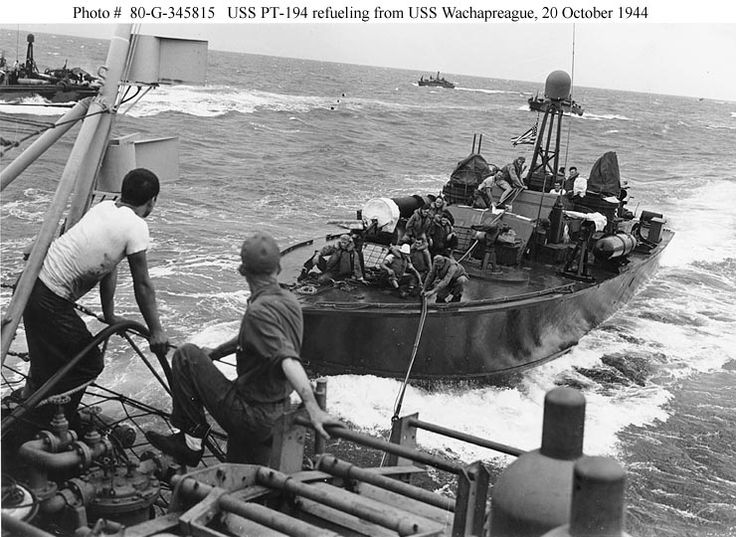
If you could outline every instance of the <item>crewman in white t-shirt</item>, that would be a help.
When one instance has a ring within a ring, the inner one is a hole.
[[[123,180],[119,200],[103,201],[94,206],[72,227],[52,243],[23,314],[30,361],[29,375],[23,395],[29,396],[91,343],[93,337],[75,310],[73,303],[99,283],[101,306],[106,323],[114,324],[125,319],[115,315],[114,302],[118,264],[127,257],[131,273],[136,301],[150,332],[150,347],[152,352],[165,356],[169,340],[160,323],[154,288],[149,275],[146,254],[150,244],[149,230],[145,218],[153,211],[160,188],[157,176],[148,169],[138,168],[127,173]],[[72,419],[86,387],[103,370],[104,360],[96,345],[62,378],[57,382],[47,395],[67,394],[72,398],[65,408],[68,419]]]

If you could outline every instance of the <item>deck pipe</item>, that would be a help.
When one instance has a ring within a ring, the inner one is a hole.
[[[439,508],[449,512],[454,512],[456,503],[453,499],[438,495],[432,492],[360,467],[341,460],[330,454],[326,454],[317,459],[316,469],[347,480],[355,480],[367,483],[402,495]]]
[[[331,493],[323,489],[319,489],[299,481],[290,476],[266,467],[260,467],[257,471],[257,482],[262,485],[306,498],[327,506],[334,508],[394,531],[401,536],[415,535],[419,532],[419,525],[406,517],[400,517],[393,513],[378,510],[373,507],[355,502],[340,495]]]
[[[535,537],[568,522],[570,512],[574,464],[582,455],[585,406],[585,399],[581,392],[571,388],[561,387],[549,391],[545,398],[541,448],[522,455],[504,470],[493,488],[491,506],[491,536],[496,537]]]
[[[526,452],[522,449],[496,442],[438,425],[416,419],[417,418],[408,418],[408,426],[412,426],[451,438],[500,452],[508,455],[519,456]]]
[[[35,494],[43,499],[48,499],[52,492],[56,492],[55,488],[48,479],[48,472],[57,473],[67,472],[81,468],[87,469],[93,461],[99,459],[102,455],[112,452],[112,445],[106,441],[101,441],[89,446],[81,442],[73,442],[69,451],[53,452],[49,450],[49,442],[44,439],[26,441],[19,449],[19,455],[29,466],[29,485]]]
[[[222,510],[242,517],[267,527],[295,537],[340,537],[337,533],[322,529],[288,515],[254,502],[248,502],[238,498],[235,494],[225,493],[218,498],[217,505]],[[203,501],[215,487],[198,481],[191,477],[186,477],[175,481],[179,494],[190,500]]]
[[[413,461],[432,466],[438,469],[452,473],[456,475],[466,471],[465,467],[459,464],[448,461],[442,458],[399,445],[358,433],[344,427],[336,426],[327,426],[326,428],[331,437],[340,438],[368,447],[372,448],[402,457]],[[294,420],[295,424],[312,428],[311,422],[306,417],[298,416]]]
[[[73,126],[84,117],[88,110],[91,100],[91,96],[78,102],[60,118],[54,123],[54,127],[47,130],[41,135],[19,155],[8,164],[0,173],[0,191],[4,190],[7,186],[11,183],[31,164],[55,143]]]
[[[570,522],[545,534],[544,537],[629,537],[624,531],[624,499],[625,473],[622,466],[613,459],[606,457],[598,457],[584,456],[575,463]]]

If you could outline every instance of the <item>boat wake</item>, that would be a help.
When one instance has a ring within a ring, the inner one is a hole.
[[[497,94],[508,94],[517,95],[519,91],[501,90],[496,89],[476,88],[456,87],[455,90],[460,91],[477,93],[492,94],[490,95]]]

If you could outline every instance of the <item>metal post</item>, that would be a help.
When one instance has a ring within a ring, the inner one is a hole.
[[[458,475],[458,485],[455,514],[452,531],[452,537],[477,536],[482,535],[485,516],[489,479],[488,471],[479,460],[465,467],[465,472]]]
[[[326,391],[327,387],[327,380],[324,378],[318,378],[316,382],[315,398],[319,406],[322,410],[326,411],[327,397]],[[322,454],[325,450],[325,440],[320,434],[315,431],[314,434],[314,449],[315,455]]]
[[[2,321],[0,351],[3,363],[21,319],[22,314],[44,261],[48,249],[56,233],[57,228],[86,156],[88,148],[93,145],[100,121],[100,114],[105,108],[105,103],[112,103],[111,96],[116,94],[126,58],[132,25],[118,25],[110,46],[106,63],[108,69],[101,95],[96,98],[90,108],[91,116],[84,121],[70,155],[56,191],[54,199],[46,215],[22,275]]]
[[[298,410],[285,413],[275,424],[269,466],[285,473],[294,473],[300,471],[303,465],[304,447],[306,436],[306,428],[295,420],[297,416],[301,416],[309,423],[304,410]]]
[[[406,416],[397,419],[392,422],[392,428],[389,442],[411,449],[417,449],[416,432],[416,428],[414,424],[418,419],[418,413]],[[396,466],[411,465],[412,461],[407,459],[401,458],[396,454],[390,453],[387,458],[387,466]]]

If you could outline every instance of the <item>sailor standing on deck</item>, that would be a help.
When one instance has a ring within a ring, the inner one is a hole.
[[[30,359],[30,369],[24,395],[29,396],[90,343],[93,337],[74,309],[74,302],[83,296],[99,282],[101,305],[105,320],[111,324],[123,320],[114,314],[114,296],[117,280],[117,266],[123,258],[127,257],[132,277],[136,301],[150,331],[150,348],[154,353],[166,355],[168,340],[159,319],[154,287],[149,277],[146,253],[150,245],[149,229],[144,219],[153,211],[160,188],[157,176],[147,169],[139,168],[128,172],[122,182],[120,199],[100,202],[89,210],[76,224],[52,243],[26,306],[23,317]],[[67,418],[71,420],[87,385],[99,375],[104,365],[103,357],[96,345],[53,389],[52,394],[69,394],[72,400],[64,407]]]
[[[300,358],[303,329],[302,307],[290,292],[280,287],[276,277],[280,271],[280,251],[274,238],[265,233],[257,233],[243,242],[239,272],[245,277],[251,292],[238,336],[213,349],[204,349],[192,344],[185,344],[174,353],[172,361],[172,423],[179,431],[167,436],[149,430],[145,436],[153,446],[172,456],[181,464],[196,466],[202,457],[204,438],[209,428],[204,412],[205,408],[228,434],[228,462],[265,464],[269,462],[274,424],[283,413],[291,391],[295,389],[303,401],[315,431],[327,438],[326,425],[344,425],[318,406]],[[212,362],[235,352],[237,363],[237,378],[231,382]]]

